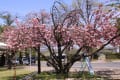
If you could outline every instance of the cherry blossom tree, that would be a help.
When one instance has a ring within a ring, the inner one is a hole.
[[[34,16],[34,14],[30,14],[33,15],[33,17],[32,17],[28,19],[24,22],[20,23],[17,19],[16,21],[17,27],[11,28],[9,28],[9,27],[5,29],[2,35],[3,38],[6,43],[10,45],[9,48],[11,50],[17,51],[18,50],[24,50],[28,48],[35,48],[35,49],[38,53],[38,73],[42,72],[41,71],[40,62],[40,46],[42,43],[41,38],[41,34],[45,34],[45,32],[48,33],[48,30],[43,30],[45,29],[45,25],[42,23],[47,23],[45,22],[48,18],[49,20],[49,17],[47,13],[46,12],[42,12],[38,15],[42,15],[40,16],[36,15]]]
[[[32,37],[34,36],[30,37],[33,39],[36,39],[32,41],[35,42],[33,45],[37,44],[37,47],[33,47],[35,48],[36,51],[37,49],[38,55],[38,73],[42,72],[41,71],[41,67],[40,58],[41,58],[40,47],[42,41],[41,40],[41,34],[42,34],[46,33],[44,31],[45,27],[44,24],[48,25],[46,24],[48,24],[50,20],[50,15],[44,10],[42,10],[38,13],[32,13],[28,14],[25,21],[28,21],[25,23],[28,23],[27,27],[28,25],[30,28],[31,24],[33,28],[31,28],[31,32],[32,34],[31,35],[35,34],[34,35],[36,36]]]
[[[120,32],[120,31],[116,26],[116,19],[118,15],[114,15],[117,13],[115,11],[111,10],[104,12],[101,5],[97,8],[91,10],[87,2],[86,5],[88,7],[84,8],[86,9],[85,12],[82,8],[74,9],[67,9],[67,7],[63,4],[61,2],[55,1],[51,11],[51,17],[52,25],[51,23],[48,25],[41,23],[39,18],[32,18],[27,21],[28,22],[22,23],[18,23],[16,28],[4,32],[4,36],[6,39],[6,44],[7,42],[10,46],[10,48],[16,50],[33,47],[38,49],[38,53],[53,66],[57,74],[58,73],[68,73],[70,69],[75,62],[80,60],[85,56],[91,56],[97,53],[109,44],[114,45],[114,46],[119,44]],[[76,52],[72,53],[72,56],[68,59],[67,57],[67,62],[65,63],[62,62],[62,56],[64,53],[67,55],[70,53],[65,53],[65,51],[68,50],[70,51],[74,49],[74,46],[78,46]],[[49,53],[51,57],[50,59],[43,54],[45,53],[41,53],[40,50],[39,50],[42,45],[46,46],[48,49]],[[95,51],[89,52],[87,50],[90,48],[95,48]],[[86,50],[87,53],[83,53],[83,50]]]

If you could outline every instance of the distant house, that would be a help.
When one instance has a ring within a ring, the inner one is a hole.
[[[118,53],[119,52],[118,48],[119,50],[119,47],[116,47],[109,45],[104,48],[104,49],[99,52],[100,53],[104,53],[102,54],[107,53],[111,53],[109,52],[114,53]]]

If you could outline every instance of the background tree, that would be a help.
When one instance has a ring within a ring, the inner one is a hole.
[[[40,48],[41,44],[40,31],[42,32],[42,29],[44,29],[44,23],[47,23],[45,22],[48,18],[49,20],[49,17],[47,13],[45,12],[40,11],[42,12],[38,15],[41,15],[42,17],[34,15],[36,13],[32,14],[31,13],[32,17],[26,16],[30,19],[26,19],[26,21],[21,24],[17,21],[16,22],[18,26],[19,27],[12,28],[11,31],[8,31],[8,29],[4,30],[3,35],[4,39],[6,39],[8,43],[8,44],[12,45],[10,47],[10,49],[16,50],[20,50],[24,49],[23,50],[27,48],[33,48],[31,47],[35,48],[35,49],[38,53],[38,73],[42,72],[41,71],[40,60]],[[9,36],[11,37],[8,37]],[[13,38],[15,39],[12,39]],[[15,42],[17,43],[14,43]]]
[[[50,21],[50,15],[45,10],[41,10],[40,12],[37,13],[30,13],[26,16],[26,20],[24,20],[29,22],[30,21],[31,22],[30,20],[32,19],[35,19],[33,20],[35,23],[37,23],[37,24],[49,24]],[[37,50],[37,53],[38,53],[38,73],[40,73],[41,72],[41,62],[40,62],[41,60],[40,60],[41,54],[40,54],[40,47],[41,45],[38,45],[37,47],[34,47],[36,51]],[[37,30],[38,32],[35,33],[38,34],[40,33],[39,30]],[[39,42],[39,37],[36,38],[36,39]],[[37,19],[37,22],[36,19]],[[35,20],[35,21],[34,20]],[[37,28],[36,29],[37,29]],[[39,29],[39,28],[38,29]],[[37,39],[38,39],[38,40]],[[40,41],[41,42],[41,41]]]
[[[3,12],[1,13],[0,14],[0,18],[3,19],[5,26],[11,26],[13,23],[15,18],[8,12]]]

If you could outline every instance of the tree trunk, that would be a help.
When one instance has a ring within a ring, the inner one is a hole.
[[[8,65],[8,69],[11,69],[12,67],[12,60],[11,62],[12,59],[10,54],[8,54],[7,65]]]
[[[23,64],[22,57],[22,53],[20,51],[19,56],[19,63],[22,64]]]
[[[62,61],[62,57],[61,46],[62,45],[58,44],[58,63],[59,69],[58,73],[60,73],[60,74],[64,73],[63,68],[64,65],[63,65]]]
[[[38,51],[38,74],[42,73],[41,72],[41,60],[40,62],[41,58],[40,60],[41,55],[40,51],[40,47],[39,45],[37,51],[38,49],[37,53]]]

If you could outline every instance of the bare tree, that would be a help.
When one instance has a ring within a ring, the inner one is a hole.
[[[11,26],[13,23],[15,18],[8,12],[4,12],[0,13],[0,18],[4,20],[4,24],[7,26]]]

